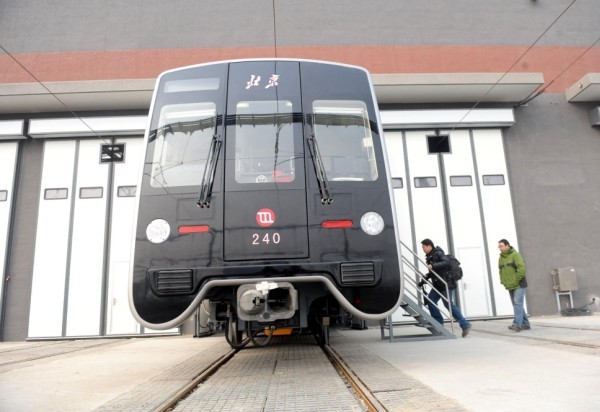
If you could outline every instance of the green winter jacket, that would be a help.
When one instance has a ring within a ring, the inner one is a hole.
[[[507,290],[513,290],[518,288],[527,286],[525,278],[526,272],[526,267],[523,258],[519,252],[518,252],[511,246],[507,251],[500,254],[499,261],[499,266],[500,280],[501,282]]]

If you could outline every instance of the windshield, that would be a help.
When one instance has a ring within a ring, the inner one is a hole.
[[[291,182],[295,180],[296,175],[293,133],[293,118],[292,103],[288,101],[241,101],[236,105],[235,130],[235,179],[237,183]]]
[[[201,182],[213,134],[215,133],[216,115],[216,105],[211,102],[163,106],[155,136],[155,147],[152,166],[151,178],[151,185],[155,187],[198,186]]]
[[[368,113],[365,103],[361,101],[332,101],[318,100],[313,102],[313,120],[315,137],[328,181],[373,181],[377,179],[378,174]]]

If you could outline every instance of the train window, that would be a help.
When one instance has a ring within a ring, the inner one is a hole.
[[[5,202],[3,201],[7,201],[7,197],[8,191],[6,190],[0,190],[0,201]]]
[[[414,178],[414,183],[416,188],[424,188],[437,187],[437,181],[436,177],[418,177]]]
[[[68,195],[68,189],[66,188],[52,188],[48,189],[45,189],[44,194],[44,199],[46,200],[50,200],[67,199]]]
[[[103,188],[101,187],[87,187],[83,188],[83,186],[80,190],[79,195],[80,199],[102,198],[103,194]]]
[[[134,197],[136,196],[137,188],[136,186],[119,186],[117,192],[117,196],[120,197]]]
[[[392,187],[395,188],[403,188],[403,179],[401,178],[392,178]]]
[[[196,79],[170,80],[165,82],[164,89],[164,93],[172,93],[194,91],[199,91],[218,90],[219,86],[219,78],[198,78]]]
[[[369,119],[366,104],[361,101],[328,101],[322,100],[313,102],[313,124],[315,137],[328,180],[333,181],[373,181],[377,179],[378,173]]]
[[[450,182],[451,186],[472,186],[472,177],[467,175],[465,176],[450,176]]]
[[[483,175],[483,184],[486,185],[504,185],[505,183],[504,176],[500,174],[501,175]]]
[[[294,151],[293,118],[292,102],[284,100],[278,101],[241,101],[236,104],[235,133],[235,179],[237,183],[246,183],[291,182],[295,180],[296,170],[295,164],[297,156]]]
[[[180,104],[164,106],[161,111],[158,127],[156,132],[155,145],[151,176],[151,185],[155,187],[196,186],[201,184],[205,164],[216,125],[216,105],[211,102]]]

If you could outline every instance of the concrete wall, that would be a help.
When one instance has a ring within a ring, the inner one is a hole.
[[[573,293],[575,306],[581,306],[590,302],[592,297],[600,297],[600,279],[597,262],[600,242],[598,223],[600,216],[600,185],[597,180],[600,175],[600,129],[591,127],[588,115],[589,110],[598,104],[577,104],[567,103],[563,94],[540,95],[526,106],[515,109],[516,125],[506,130],[505,141],[516,215],[519,243],[528,268],[528,295],[530,311],[536,316],[557,313],[557,306],[552,286],[551,270],[560,267],[572,267],[576,269],[580,290]]]
[[[274,13],[278,46],[374,45],[530,45],[561,13],[572,0],[533,1],[479,0],[394,0],[282,1],[262,0],[249,1],[243,0],[178,0],[172,1],[150,0],[110,1],[102,0],[48,2],[40,0],[0,0],[0,37],[5,48],[14,53],[28,53],[101,50],[128,50],[164,48],[241,47],[272,46],[274,42]],[[578,0],[538,45],[590,45],[598,24],[597,0]],[[591,37],[581,35],[587,32]]]

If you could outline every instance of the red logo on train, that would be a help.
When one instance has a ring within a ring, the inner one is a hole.
[[[264,208],[259,210],[256,214],[256,220],[258,224],[262,227],[268,227],[275,223],[275,213],[270,209],[268,208]]]

